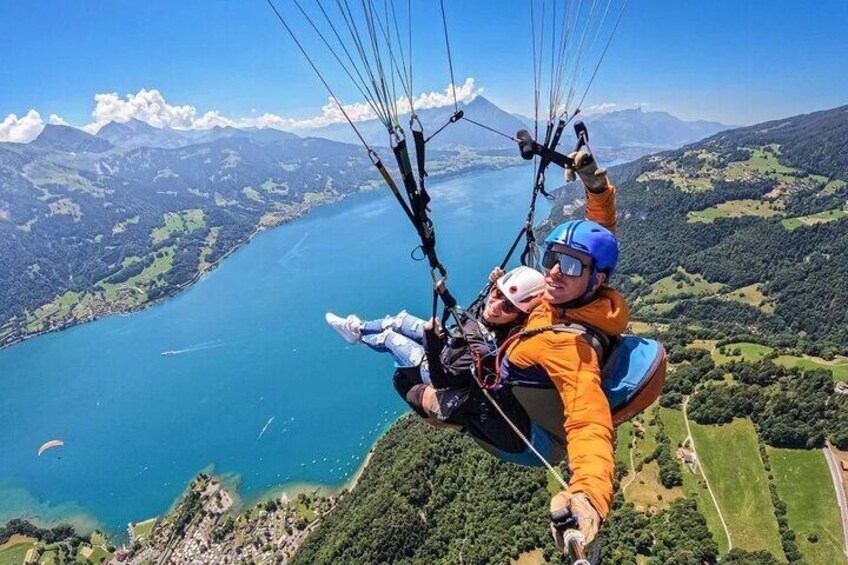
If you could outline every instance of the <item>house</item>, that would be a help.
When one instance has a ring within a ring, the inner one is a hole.
[[[41,554],[41,549],[37,547],[33,547],[26,551],[23,563],[25,564],[32,564],[37,562]]]
[[[692,451],[684,448],[679,448],[677,451],[677,456],[685,463],[694,466],[697,462],[697,458],[696,454]]]

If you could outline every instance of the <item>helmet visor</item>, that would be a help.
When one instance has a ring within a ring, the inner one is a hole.
[[[550,270],[556,265],[559,264],[561,274],[570,277],[581,277],[584,267],[588,267],[579,258],[552,250],[547,250],[544,254],[542,260],[542,264],[545,269]]]

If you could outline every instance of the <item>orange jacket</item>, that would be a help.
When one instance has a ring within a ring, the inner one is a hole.
[[[518,341],[507,349],[505,368],[520,380],[523,374],[543,372],[553,383],[561,396],[565,411],[565,430],[571,477],[569,492],[586,494],[602,517],[608,514],[613,492],[614,466],[613,426],[608,402],[601,388],[601,366],[595,350],[581,335],[563,332],[544,332]],[[604,285],[589,304],[565,311],[544,301],[531,314],[524,329],[530,330],[567,321],[587,324],[609,335],[620,335],[625,329],[631,316],[623,295]],[[611,230],[615,230],[615,189],[612,185],[602,194],[587,193],[587,219],[598,222]]]

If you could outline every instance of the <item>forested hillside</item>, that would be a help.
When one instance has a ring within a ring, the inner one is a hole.
[[[719,339],[744,338],[770,345],[797,347],[803,353],[831,358],[848,350],[848,253],[848,222],[845,218],[848,191],[848,106],[725,132],[679,150],[658,154],[611,170],[611,178],[617,184],[622,252],[617,285],[627,292],[636,319],[658,323],[699,322],[705,337]],[[557,205],[552,218],[554,224],[563,219],[562,205]],[[575,195],[575,186],[563,192],[561,204]]]
[[[398,422],[378,444],[368,467],[353,492],[345,496],[309,537],[295,556],[294,564],[321,564],[401,563],[405,564],[508,563],[512,559],[524,558],[527,563],[538,563],[543,559],[558,562],[557,551],[550,536],[547,508],[550,494],[545,471],[500,462],[481,450],[471,440],[455,432],[435,430],[411,415]],[[637,551],[645,553],[645,547],[653,547],[651,564],[667,563],[672,556],[686,556],[694,563],[715,563],[717,548],[694,501],[681,500],[654,516],[636,515],[632,506],[616,498],[617,511],[605,535],[609,563],[632,563]]]
[[[848,257],[848,219],[844,219],[848,187],[848,106],[719,134],[699,143],[614,168],[610,173],[618,187],[622,260],[616,284],[627,293],[634,312],[633,331],[657,335],[667,347],[672,368],[659,404],[617,430],[616,453],[618,485],[614,508],[601,537],[605,564],[728,563],[843,563],[841,519],[823,449],[848,448],[848,397],[834,389],[834,380],[848,380],[848,278],[843,258]],[[549,540],[545,474],[495,461],[458,434],[430,429],[410,418],[397,424],[380,443],[360,484],[313,533],[297,555],[297,563],[505,563],[520,557],[519,563],[560,562]],[[547,226],[561,221],[566,213],[583,214],[569,205],[582,191],[573,184],[562,191]]]
[[[256,231],[295,218],[314,205],[334,201],[365,188],[380,186],[377,173],[361,147],[317,138],[304,138],[277,130],[243,130],[229,128],[195,131],[163,130],[135,121],[124,124],[109,123],[95,136],[69,126],[49,126],[30,144],[0,143],[0,321],[0,347],[23,336],[138,307],[181,288],[245,241]],[[518,158],[471,152],[431,151],[433,176],[470,169],[512,163]]]

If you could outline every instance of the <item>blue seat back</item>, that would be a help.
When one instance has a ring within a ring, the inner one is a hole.
[[[619,410],[625,406],[642,388],[645,384],[655,373],[664,356],[664,350],[659,342],[631,335],[621,336],[609,356],[603,368],[601,386],[607,398],[612,412]]]

